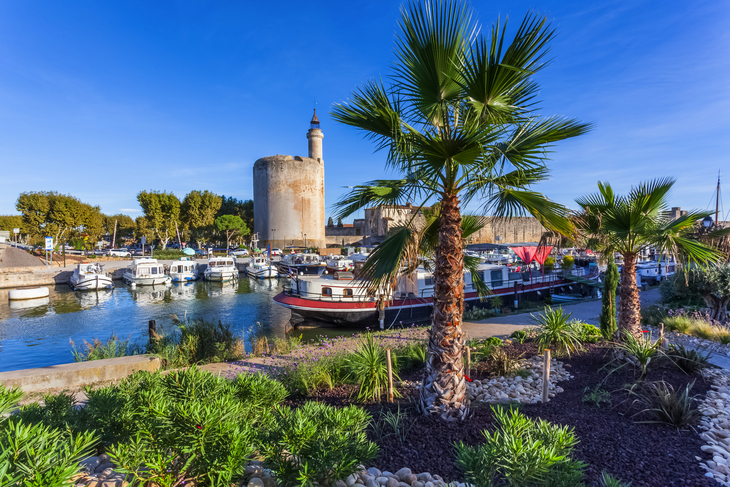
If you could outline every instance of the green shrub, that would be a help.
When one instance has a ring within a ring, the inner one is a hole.
[[[561,263],[561,267],[562,269],[567,271],[572,269],[574,265],[574,258],[570,256],[564,256]]]
[[[164,250],[156,250],[152,253],[154,258],[160,260],[176,260],[182,257],[188,257],[183,251],[171,249],[166,249]]]
[[[263,376],[250,377],[242,376],[233,381],[193,367],[167,374],[138,373],[123,381],[118,397],[122,404],[118,416],[121,423],[118,433],[118,440],[106,449],[118,466],[117,470],[128,474],[141,483],[153,482],[161,486],[179,485],[183,480],[210,486],[227,486],[242,479],[243,469],[255,450],[257,429],[264,429],[273,425],[271,410],[285,395],[284,387]],[[102,418],[91,418],[91,425],[98,424]]]
[[[5,486],[21,485],[31,487],[58,487],[70,485],[81,469],[77,462],[91,454],[97,441],[93,433],[71,434],[65,430],[55,428],[41,422],[29,423],[17,414],[7,417],[5,416],[16,407],[18,401],[24,396],[18,388],[7,388],[0,384],[0,485]]]
[[[624,483],[619,479],[610,474],[604,471],[602,471],[597,487],[631,487],[632,482]]]
[[[695,350],[686,348],[682,345],[678,345],[670,344],[666,354],[669,359],[683,371],[689,374],[695,373],[709,366],[709,359],[711,356],[711,352],[704,353],[700,350]]]
[[[328,355],[322,354],[303,356],[295,362],[290,362],[274,371],[274,378],[285,387],[290,397],[305,396],[320,388],[331,388],[349,382],[348,375],[347,360],[348,352],[339,352]]]
[[[415,423],[415,418],[402,411],[398,404],[397,412],[387,411],[381,414],[377,421],[372,423],[372,430],[375,437],[381,442],[386,438],[393,436],[403,445],[407,440],[411,430]]]
[[[495,309],[475,307],[477,306],[471,306],[468,310],[464,311],[463,316],[463,321],[477,321],[497,316]]]
[[[574,328],[579,341],[582,343],[596,343],[602,339],[603,335],[600,329],[591,324],[580,322],[576,320],[570,323]]]
[[[75,344],[72,339],[70,342],[75,362],[79,362],[122,357],[126,356],[142,354],[144,350],[141,346],[131,343],[129,339],[123,340],[113,334],[105,342],[93,337],[91,344],[84,339],[82,348],[78,351]]]
[[[506,376],[511,375],[517,371],[523,362],[521,358],[523,356],[513,356],[508,354],[502,349],[497,349],[490,356],[488,363],[495,374],[499,376]]]
[[[600,408],[601,404],[604,403],[610,406],[612,404],[611,395],[609,392],[601,388],[600,385],[596,385],[593,389],[587,386],[584,390],[584,394],[581,402],[592,404]]]
[[[527,333],[526,332],[521,330],[518,330],[513,332],[510,336],[510,338],[520,344],[524,343],[527,337]]]
[[[663,381],[659,381],[641,386],[635,384],[629,391],[635,398],[635,402],[645,409],[636,414],[648,413],[652,419],[641,422],[650,423],[665,423],[680,427],[696,422],[701,416],[698,410],[693,405],[694,396],[689,395],[694,382],[687,384],[682,391],[675,391],[672,385]]]
[[[482,432],[486,443],[475,447],[460,442],[455,444],[456,452],[456,465],[462,472],[468,482],[478,487],[488,487],[500,485],[526,486],[535,486],[580,485],[585,464],[572,459],[571,455],[578,442],[571,427],[554,425],[541,419],[535,420],[524,416],[519,411],[492,407],[496,423],[496,430],[493,434],[486,430]]]
[[[36,424],[42,424],[51,428],[64,431],[75,430],[79,421],[77,411],[77,403],[73,394],[63,392],[55,395],[51,394],[45,395],[43,399],[43,405],[36,403],[31,403],[20,407],[14,417],[27,423]]]
[[[682,315],[675,316],[666,316],[663,320],[665,327],[665,331],[674,331],[685,334],[689,332],[690,328],[692,328],[694,324],[692,319],[690,317]]]
[[[382,396],[386,393],[388,381],[385,347],[376,343],[372,333],[366,333],[365,337],[361,339],[358,346],[346,359],[346,365],[349,371],[349,377],[355,381],[359,386],[357,398],[359,401],[376,400],[380,401]],[[401,381],[397,374],[393,371],[394,380]],[[401,395],[394,390],[394,395]]]
[[[245,355],[244,342],[233,334],[230,324],[216,323],[203,320],[180,320],[173,314],[173,324],[178,327],[168,334],[161,328],[159,337],[151,337],[146,352],[160,356],[168,367],[177,367],[210,362],[221,362],[240,358]]]
[[[576,328],[569,321],[571,313],[566,313],[562,307],[556,309],[546,306],[542,314],[535,315],[531,315],[533,321],[538,327],[538,333],[535,340],[541,351],[547,348],[554,348],[559,352],[566,352],[569,356],[570,352],[574,351],[580,347],[580,340]]]
[[[497,310],[501,309],[503,305],[503,303],[502,299],[500,295],[493,295],[490,299],[490,305],[492,309]]]
[[[421,368],[425,365],[427,357],[427,345],[425,341],[421,341],[414,343],[410,343],[403,347],[394,350],[398,366],[400,370],[404,370]]]
[[[472,361],[477,362],[484,361],[490,358],[496,349],[502,345],[502,340],[497,337],[491,337],[484,339],[471,339],[467,341],[467,345],[471,350]]]
[[[262,436],[260,443],[265,467],[271,469],[283,486],[310,486],[316,483],[323,486],[328,486],[358,471],[360,464],[365,464],[377,456],[378,446],[367,439],[365,431],[370,421],[370,415],[362,409],[355,406],[338,408],[315,402],[308,402],[295,409],[276,405],[273,411],[275,427],[268,429]]]

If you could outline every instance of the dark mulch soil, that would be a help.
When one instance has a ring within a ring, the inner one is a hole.
[[[605,379],[609,369],[600,370],[610,360],[607,347],[589,344],[584,352],[560,358],[576,378],[559,383],[564,390],[547,404],[523,405],[519,409],[526,415],[573,427],[580,441],[575,451],[575,458],[589,464],[586,471],[588,486],[597,479],[603,469],[624,480],[633,482],[632,487],[715,486],[716,481],[706,478],[695,457],[712,459],[700,449],[703,444],[696,427],[679,430],[666,424],[642,424],[630,397],[623,390],[625,385],[635,382],[634,370],[627,366],[612,374],[602,387],[612,393],[612,405],[599,408],[582,401],[586,386],[593,387]],[[481,430],[494,428],[491,408],[484,406],[473,409],[472,417],[464,422],[446,422],[437,417],[414,415],[415,422],[408,439],[403,445],[391,437],[379,443],[381,455],[371,464],[382,470],[396,471],[405,466],[416,472],[429,472],[453,480],[463,480],[462,474],[455,468],[453,443],[459,441],[476,446],[483,441]],[[677,388],[696,380],[692,392],[702,399],[710,386],[699,376],[690,377],[679,371],[671,363],[653,364],[645,381],[664,380]],[[352,403],[353,386],[342,386],[307,398],[343,407]],[[506,349],[512,354],[528,357],[537,353],[534,344],[512,344]],[[364,404],[376,419],[380,413],[389,409],[395,409],[397,405]],[[398,401],[402,410],[409,407],[413,398],[405,397]],[[419,371],[401,375],[403,379],[420,380]]]

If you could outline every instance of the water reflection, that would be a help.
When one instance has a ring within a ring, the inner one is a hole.
[[[236,332],[241,334],[261,323],[266,334],[273,336],[284,336],[290,320],[290,311],[273,304],[272,297],[281,291],[284,282],[273,280],[259,281],[243,278],[235,282],[219,283],[197,282],[163,287],[139,286],[133,289],[119,283],[115,290],[95,292],[75,292],[63,284],[51,288],[50,296],[41,301],[8,302],[6,290],[0,290],[0,371],[52,365],[71,362],[69,338],[78,344],[95,337],[104,340],[114,333],[121,337],[145,341],[148,321],[153,319],[164,326],[171,323],[170,315],[185,316],[229,323]]]

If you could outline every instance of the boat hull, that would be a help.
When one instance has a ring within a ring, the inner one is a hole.
[[[83,277],[79,277],[75,275],[72,275],[69,281],[70,286],[75,290],[83,291],[90,290],[109,289],[113,289],[115,285],[109,276],[97,275]]]
[[[173,283],[185,282],[189,282],[193,281],[197,279],[197,275],[190,273],[170,273],[170,277]]]
[[[225,271],[223,272],[206,272],[204,275],[204,280],[212,282],[227,282],[236,279],[238,275],[237,271]]]
[[[164,275],[152,276],[148,276],[140,277],[125,273],[122,279],[128,284],[134,284],[140,286],[149,286],[166,285],[171,283],[171,279],[170,276]]]
[[[249,267],[246,269],[246,273],[248,276],[262,279],[274,278],[278,278],[278,272],[276,266],[262,268],[260,267]]]

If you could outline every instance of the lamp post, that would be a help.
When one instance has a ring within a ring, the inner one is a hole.
[[[307,235],[306,233],[302,234],[304,235],[304,239],[305,243],[304,248],[305,246],[305,251],[306,253],[307,245]]]
[[[275,233],[276,229],[271,229],[272,233],[272,246],[275,246]]]

